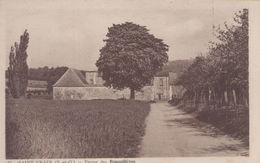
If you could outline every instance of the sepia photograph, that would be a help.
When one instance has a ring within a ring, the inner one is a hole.
[[[4,21],[4,38],[5,58],[4,75],[5,131],[5,160],[37,159],[126,158],[202,157],[250,157],[250,140],[249,123],[250,119],[249,70],[249,48],[250,8],[244,3],[229,2],[218,0],[164,0],[160,1],[136,0],[80,0],[76,1],[62,0],[14,0],[0,1],[4,11],[1,17]]]

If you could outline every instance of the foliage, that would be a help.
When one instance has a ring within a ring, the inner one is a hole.
[[[178,85],[183,85],[187,90],[187,94],[189,94],[189,99],[193,98],[195,102],[203,98],[207,101],[207,100],[212,100],[219,104],[223,104],[224,94],[228,101],[229,105],[231,101],[236,104],[235,98],[239,98],[242,104],[246,104],[248,100],[248,11],[249,10],[245,9],[236,13],[234,19],[234,25],[228,26],[225,22],[225,29],[218,28],[216,36],[217,40],[211,42],[209,46],[209,50],[208,54],[204,57],[197,57],[192,64],[180,77],[176,83]],[[212,98],[210,99],[210,93]]]
[[[156,74],[157,75],[162,76],[166,75],[166,76],[170,73],[168,72],[173,72],[178,74],[182,73],[192,64],[193,60],[194,59],[188,59],[184,60],[178,60],[170,61],[161,68],[163,69]]]
[[[29,71],[28,78],[31,80],[43,80],[47,81],[48,85],[47,88],[50,93],[52,90],[52,85],[67,71],[68,67],[62,67],[50,68],[46,66],[43,67],[35,68],[30,68]]]
[[[15,42],[14,46],[11,47],[11,49],[9,57],[8,78],[8,87],[12,96],[15,98],[19,98],[19,97],[24,95],[26,91],[27,87],[28,77],[28,72],[27,57],[27,53],[26,51],[28,46],[29,40],[29,34],[26,29],[23,34],[23,35],[20,36],[20,43]]]
[[[156,38],[151,34],[149,34],[148,30],[145,26],[141,26],[130,22],[127,22],[123,24],[118,24],[108,28],[108,32],[107,35],[108,39],[104,40],[106,44],[100,51],[100,56],[96,63],[99,72],[101,72],[106,86],[111,87],[118,89],[129,88],[131,89],[131,98],[134,98],[134,91],[139,90],[144,86],[149,83],[150,83],[153,77],[162,67],[168,60],[168,56],[167,53],[168,49],[168,45],[164,44],[163,40]]]
[[[144,133],[145,119],[149,112],[150,108],[148,103],[130,100],[114,100],[64,101],[54,100],[32,99],[28,100],[22,99],[8,99],[6,106],[6,158],[11,159],[28,159],[51,158],[117,158],[136,157],[138,152],[138,146]]]

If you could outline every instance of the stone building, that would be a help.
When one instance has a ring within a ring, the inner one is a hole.
[[[80,100],[103,99],[117,99],[124,98],[128,99],[130,96],[130,89],[117,90],[112,88],[108,88],[104,86],[104,82],[100,74],[96,71],[81,71],[74,69],[69,68],[57,82],[53,86],[53,99],[66,100]],[[169,100],[175,92],[171,92],[177,90],[171,85],[172,79],[170,77],[174,75],[155,76],[152,83],[153,84],[145,86],[141,91],[136,91],[135,95],[135,99],[140,100],[147,100],[145,101],[154,100]]]
[[[169,85],[170,87],[169,82],[169,77],[165,75],[164,76],[162,75],[158,75],[154,77],[153,82],[153,91],[154,99],[157,100],[169,100]]]
[[[173,97],[180,98],[181,98],[186,90],[181,86],[178,86],[174,85],[174,83],[178,76],[177,73],[169,72],[168,73],[160,74],[160,73],[155,76],[153,82],[153,89],[154,99],[157,100],[169,100],[173,98]]]

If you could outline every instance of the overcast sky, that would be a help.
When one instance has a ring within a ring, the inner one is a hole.
[[[206,52],[208,41],[212,40],[212,25],[222,24],[226,21],[231,24],[234,13],[246,6],[234,1],[225,2],[218,0],[199,1],[197,0],[157,0],[79,0],[75,1],[59,0],[23,0],[15,1],[11,0],[2,2],[5,12],[6,47],[8,51],[15,41],[19,41],[20,36],[26,28],[30,35],[30,40],[28,50],[28,63],[29,67],[51,66],[51,67],[64,66],[86,70],[91,70],[96,69],[95,63],[99,56],[99,51],[104,45],[103,39],[106,39],[107,28],[117,23],[132,22],[145,26],[149,29],[151,34],[158,38],[163,39],[165,43],[169,45],[169,50],[168,54],[170,60],[195,58],[200,52]],[[8,53],[6,53],[6,63],[8,63]]]

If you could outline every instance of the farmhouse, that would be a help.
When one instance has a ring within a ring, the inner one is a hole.
[[[64,100],[80,100],[103,99],[111,99],[130,98],[130,89],[117,90],[112,88],[108,88],[104,86],[104,81],[101,76],[97,71],[82,71],[70,68],[69,68],[57,82],[53,86],[53,99]],[[152,84],[146,86],[140,91],[136,91],[135,99],[140,100],[167,100],[171,99],[172,95],[178,92],[172,92],[176,90],[175,86],[172,85],[175,76],[170,73],[167,75],[154,77]]]

